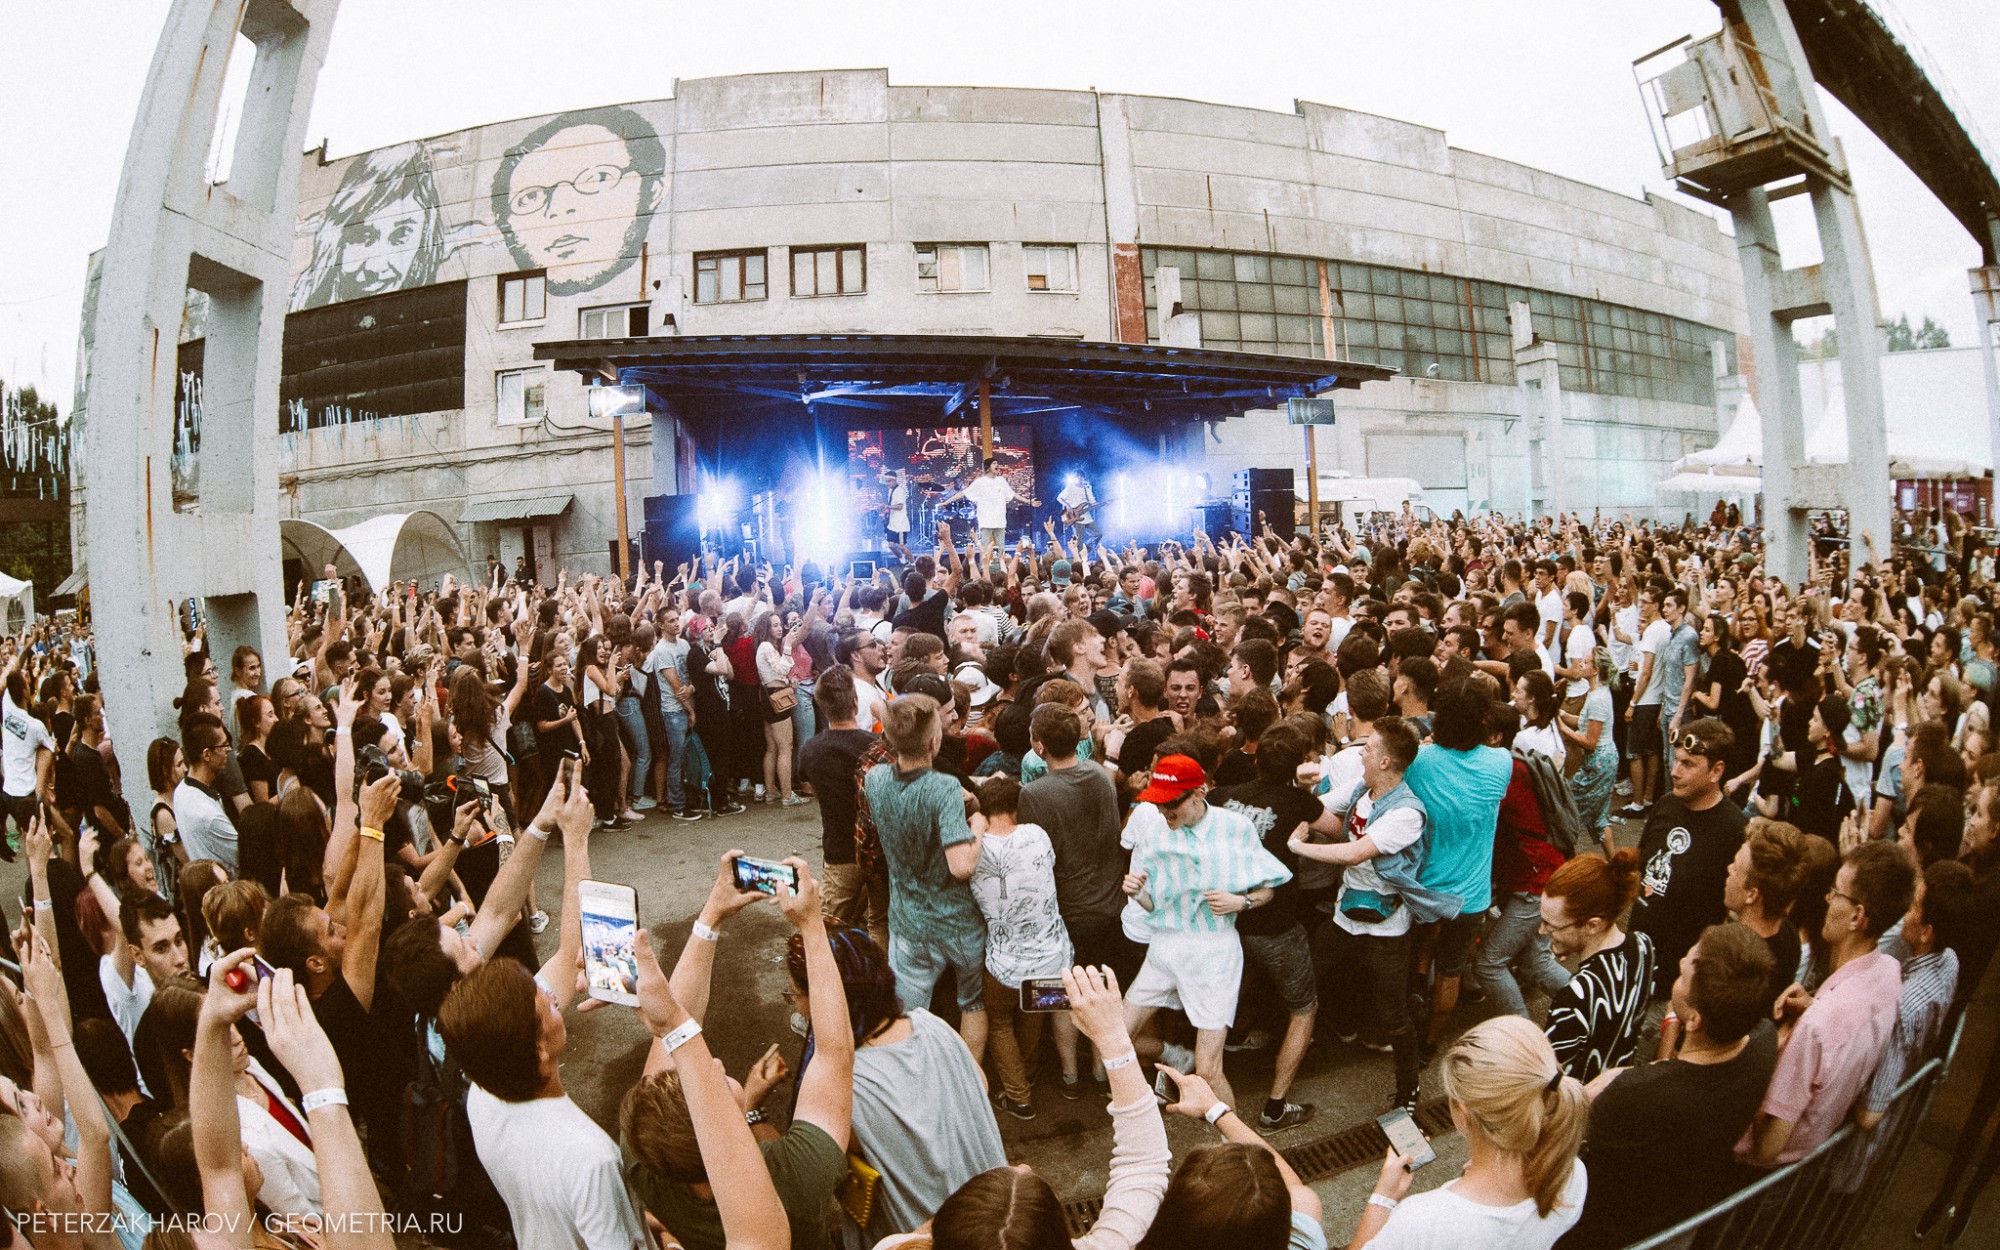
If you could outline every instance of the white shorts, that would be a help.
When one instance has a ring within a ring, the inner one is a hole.
[[[1224,1030],[1232,1025],[1237,1005],[1244,958],[1239,938],[1233,930],[1226,933],[1154,933],[1144,963],[1125,996],[1127,1002],[1138,1006],[1182,1010],[1197,1030]]]

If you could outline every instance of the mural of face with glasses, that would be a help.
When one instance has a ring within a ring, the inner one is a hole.
[[[548,120],[506,153],[495,173],[491,199],[495,221],[520,268],[548,270],[547,291],[555,296],[597,290],[633,263],[663,195],[664,151],[652,125],[627,108],[605,107],[562,114]]]

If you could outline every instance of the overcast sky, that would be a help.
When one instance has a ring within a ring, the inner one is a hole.
[[[1010,85],[1167,95],[1286,111],[1302,98],[1443,128],[1450,143],[1633,194],[1664,186],[1631,70],[1632,59],[1685,34],[1708,34],[1720,24],[1713,0],[1154,0],[1014,0],[1004,5],[943,0],[743,0],[689,4],[653,0],[345,0],[316,98],[307,146],[326,138],[333,156],[517,116],[672,94],[673,80],[763,71],[886,66],[894,85]],[[68,410],[85,256],[106,241],[118,176],[167,0],[0,0],[0,78],[7,96],[0,150],[0,379],[35,386]],[[1859,190],[1885,317],[1934,315],[1961,345],[1974,333],[1965,273],[1980,257],[1970,237],[1858,122],[1832,106]],[[2000,4],[1993,0],[1899,0],[1900,15],[2000,159]]]

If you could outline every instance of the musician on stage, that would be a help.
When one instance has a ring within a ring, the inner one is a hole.
[[[887,521],[888,538],[892,547],[899,546],[907,547],[911,525],[909,505],[911,490],[906,469],[897,469],[883,475],[881,480],[889,489]]]
[[[1058,494],[1058,503],[1063,507],[1062,524],[1070,529],[1074,550],[1087,555],[1095,551],[1102,539],[1102,531],[1094,519],[1099,503],[1089,482],[1081,476],[1072,474],[1065,488]]]
[[[1006,480],[998,459],[988,458],[984,463],[985,472],[943,500],[940,508],[963,496],[974,503],[980,545],[994,551],[1002,550],[1006,544],[1007,504],[1021,500]],[[1040,500],[1026,500],[1031,508],[1040,508]]]

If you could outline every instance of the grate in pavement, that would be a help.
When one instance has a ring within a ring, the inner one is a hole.
[[[1311,1184],[1362,1166],[1377,1166],[1389,1144],[1379,1125],[1373,1119],[1362,1121],[1322,1138],[1283,1149],[1280,1153],[1304,1182]],[[1063,1206],[1072,1237],[1084,1235],[1102,1210],[1102,1195],[1070,1201]],[[1421,1105],[1415,1119],[1429,1138],[1453,1131],[1447,1102],[1438,1100]]]

